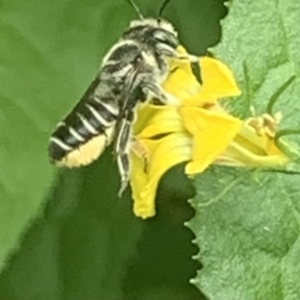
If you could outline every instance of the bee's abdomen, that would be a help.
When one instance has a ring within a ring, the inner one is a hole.
[[[90,163],[99,157],[105,148],[111,141],[118,113],[118,109],[114,106],[112,101],[108,101],[108,99],[99,99],[96,95],[88,101],[81,101],[68,116],[62,122],[58,124],[56,131],[51,136],[48,150],[50,159],[56,164],[68,167],[76,167],[89,164]]]

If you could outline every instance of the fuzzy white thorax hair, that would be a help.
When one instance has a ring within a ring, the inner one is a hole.
[[[177,32],[174,29],[173,25],[169,22],[165,20],[161,19],[156,19],[150,18],[148,19],[144,19],[131,21],[129,27],[130,28],[141,26],[147,26],[147,25],[152,27],[161,28],[167,31],[172,33],[176,36],[177,36]]]

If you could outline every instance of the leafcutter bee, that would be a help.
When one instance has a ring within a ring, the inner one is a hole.
[[[105,148],[114,140],[114,151],[121,179],[120,195],[124,190],[128,183],[130,168],[129,155],[131,138],[131,125],[134,120],[137,105],[142,102],[149,101],[159,101],[161,105],[173,103],[174,99],[162,89],[161,84],[169,74],[168,59],[185,60],[189,63],[199,62],[197,58],[191,55],[180,55],[176,50],[179,44],[177,33],[168,21],[161,19],[162,12],[170,0],[166,0],[161,7],[157,19],[151,18],[144,18],[132,0],[128,0],[139,15],[140,19],[132,21],[119,40],[108,52],[103,59],[99,72],[78,103],[68,115],[58,125],[50,139],[48,150],[51,161],[57,165],[73,168],[90,164],[101,155]]]

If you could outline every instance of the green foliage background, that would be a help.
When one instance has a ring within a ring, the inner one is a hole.
[[[238,299],[253,300],[259,299],[268,300],[300,300],[300,242],[299,238],[300,230],[300,174],[277,173],[262,169],[254,171],[212,167],[194,180],[197,195],[191,202],[196,211],[196,216],[187,224],[197,235],[196,243],[201,249],[197,257],[203,266],[194,281],[195,285],[210,298],[216,300]],[[300,39],[299,30],[300,2],[292,0],[262,1],[234,0],[229,2],[230,7],[228,16],[222,21],[222,39],[213,52],[230,66],[238,80],[242,93],[238,99],[228,100],[227,107],[236,114],[244,118],[250,116],[250,106],[254,107],[258,115],[265,113],[271,98],[290,78],[294,78],[291,84],[280,94],[275,103],[271,113],[279,111],[284,115],[278,130],[292,129],[299,130],[300,60]],[[293,145],[295,153],[299,152],[299,134],[287,138]],[[299,158],[292,167],[299,172]]]
[[[193,189],[183,176],[180,166],[166,175],[158,194],[158,214],[154,219],[145,221],[137,219],[132,215],[130,191],[121,199],[117,199],[118,177],[109,149],[101,159],[91,166],[80,170],[57,171],[49,164],[46,151],[48,138],[56,124],[78,100],[96,73],[103,55],[116,40],[122,31],[136,15],[125,0],[98,1],[62,0],[0,0],[0,105],[0,264],[2,271],[0,278],[0,299],[6,300],[115,299],[163,300],[168,299],[203,299],[198,290],[187,281],[195,276],[200,264],[190,259],[199,250],[189,242],[194,238],[191,231],[183,226],[183,222],[191,218],[194,213],[185,200],[193,195]],[[219,20],[226,14],[221,0],[207,1],[191,0],[187,1],[173,0],[164,15],[175,24],[184,45],[194,54],[203,54],[206,48],[217,43],[220,36]],[[162,1],[144,0],[137,3],[145,14],[155,16]],[[180,183],[174,187],[174,180]]]

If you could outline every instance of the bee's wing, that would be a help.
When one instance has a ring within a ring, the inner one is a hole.
[[[91,84],[79,102],[63,121],[59,123],[56,129],[50,139],[48,150],[50,158],[55,164],[72,168],[89,164],[99,157],[107,146],[112,140],[119,111],[117,101],[112,97],[107,97],[104,91],[110,90],[106,83],[101,81],[99,75]]]

